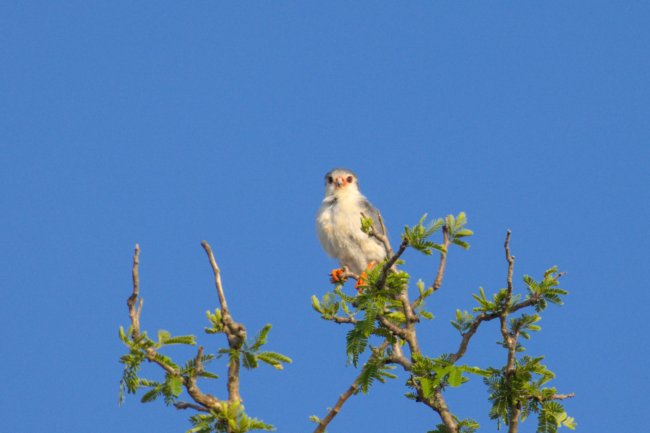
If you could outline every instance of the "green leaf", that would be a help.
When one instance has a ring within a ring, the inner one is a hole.
[[[365,234],[369,235],[374,232],[374,223],[372,217],[366,216],[362,216],[361,219],[361,229]]]
[[[292,359],[284,355],[274,352],[262,352],[257,355],[257,359],[270,365],[279,370],[281,370],[284,368],[283,363],[292,363]]]
[[[464,237],[471,236],[474,234],[472,230],[466,229],[460,229],[462,230],[458,230],[455,234],[455,237],[459,238],[460,237]]]
[[[262,329],[256,338],[255,342],[251,348],[252,351],[256,351],[264,345],[266,344],[268,335],[272,327],[272,325],[270,324],[266,324]]]
[[[323,313],[323,309],[321,305],[320,304],[318,297],[315,296],[317,295],[312,295],[311,300],[313,309],[320,313]]]
[[[159,397],[162,392],[162,386],[158,386],[145,393],[142,397],[141,400],[142,403],[146,403],[154,401],[157,397]]]
[[[128,345],[128,338],[125,333],[124,329],[121,325],[119,328],[119,339]]]
[[[258,367],[258,364],[256,356],[252,353],[247,351],[243,352],[243,356],[242,360],[243,362],[243,366],[248,369],[254,369]]]
[[[460,368],[456,367],[452,367],[449,374],[448,379],[448,381],[449,385],[453,387],[457,387],[461,385],[465,381],[462,375],[462,371]]]
[[[206,371],[202,371],[199,375],[201,377],[212,379],[218,379],[219,377],[219,376],[211,372]]]
[[[167,382],[169,390],[174,397],[178,397],[181,393],[183,389],[183,380],[181,377],[177,376],[170,376]]]
[[[432,397],[435,387],[433,381],[425,377],[419,377],[418,380],[422,394],[422,395],[424,399],[428,399]]]
[[[172,336],[171,335],[168,331],[164,330],[159,330],[157,336],[158,334],[158,341],[159,343],[163,343],[168,339]]]
[[[196,345],[196,337],[193,335],[185,335],[183,336],[179,336],[171,337],[167,339],[163,342],[163,345],[181,344],[188,345]]]

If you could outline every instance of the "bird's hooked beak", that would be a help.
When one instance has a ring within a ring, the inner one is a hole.
[[[338,177],[336,177],[334,181],[335,184],[337,189],[338,189],[346,185],[347,183],[344,177],[340,176]]]

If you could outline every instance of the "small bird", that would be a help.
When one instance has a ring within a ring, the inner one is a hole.
[[[380,221],[379,211],[361,193],[358,186],[358,178],[351,170],[337,168],[332,170],[325,175],[325,196],[318,211],[316,221],[316,227],[319,239],[325,251],[332,257],[338,259],[341,269],[336,269],[331,272],[332,282],[343,281],[345,272],[344,268],[361,277],[365,270],[385,258],[387,253],[383,243],[363,232],[361,228],[361,220],[362,214],[373,219],[374,231],[386,237],[383,225]],[[357,287],[363,282],[357,280]]]

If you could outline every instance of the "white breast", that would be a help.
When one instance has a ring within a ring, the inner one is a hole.
[[[354,197],[344,197],[333,201],[331,197],[324,200],[317,214],[316,226],[319,239],[326,252],[331,256],[338,259],[341,267],[346,266],[354,273],[359,274],[366,268],[369,262],[383,260],[385,253],[383,247],[374,239],[361,231],[361,195]]]

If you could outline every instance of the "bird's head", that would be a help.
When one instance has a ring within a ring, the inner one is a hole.
[[[325,196],[340,196],[352,193],[355,194],[359,193],[357,176],[351,171],[346,169],[338,168],[332,170],[325,175]]]

